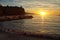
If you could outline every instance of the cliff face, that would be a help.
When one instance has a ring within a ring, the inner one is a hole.
[[[0,5],[0,15],[3,15],[2,7]]]
[[[19,7],[9,6],[0,6],[0,16],[3,15],[25,15],[25,11],[23,7]]]

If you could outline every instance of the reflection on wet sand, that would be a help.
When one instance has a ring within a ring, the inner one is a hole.
[[[56,34],[55,36],[46,34],[47,35],[33,35],[35,34],[31,35],[24,35],[26,34],[22,35],[18,34],[13,34],[5,32],[0,31],[0,40],[59,40],[59,37],[56,37]],[[58,36],[58,35],[57,34],[57,36]]]

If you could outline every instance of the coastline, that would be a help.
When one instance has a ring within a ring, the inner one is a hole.
[[[9,16],[0,16],[0,21],[7,21],[14,20],[25,19],[29,19],[33,18],[33,16],[29,16],[21,15],[11,15]]]

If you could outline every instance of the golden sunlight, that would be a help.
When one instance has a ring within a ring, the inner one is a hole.
[[[47,13],[43,11],[39,13],[39,14],[43,16]]]
[[[46,17],[50,15],[52,13],[48,10],[46,10],[40,9],[42,10],[38,10],[37,13],[38,15],[42,17]]]

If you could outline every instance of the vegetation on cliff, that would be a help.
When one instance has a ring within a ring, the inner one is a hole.
[[[0,5],[0,16],[5,15],[25,15],[25,11],[23,7],[21,6],[22,7],[12,6],[4,6]]]

